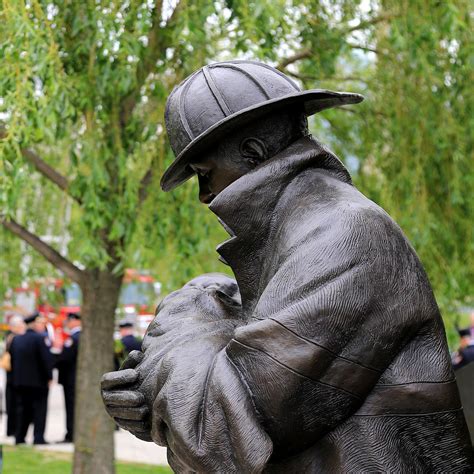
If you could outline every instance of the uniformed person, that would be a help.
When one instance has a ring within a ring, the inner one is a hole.
[[[69,443],[73,442],[74,424],[75,385],[76,377],[78,350],[81,331],[81,318],[79,314],[75,313],[68,313],[66,323],[70,336],[65,343],[62,351],[57,360],[56,366],[58,369],[58,383],[63,386],[66,412],[66,434],[63,442]]]
[[[15,393],[15,388],[13,384],[13,373],[10,360],[10,368],[6,370],[6,388],[5,393],[7,420],[7,436],[15,436],[16,430],[16,405],[17,405]],[[11,351],[11,344],[16,336],[24,334],[26,330],[25,322],[21,316],[12,316],[9,322],[10,333],[8,335],[6,339],[6,350],[9,354]]]
[[[122,321],[119,325],[119,329],[121,338],[121,342],[124,346],[124,350],[126,353],[126,357],[132,350],[141,350],[141,341],[134,336],[133,329],[133,323],[126,321]]]
[[[47,444],[44,438],[47,410],[47,403],[49,386],[52,379],[52,361],[48,346],[45,340],[45,336],[36,332],[38,313],[24,319],[28,327],[25,334],[16,336],[13,340],[10,347],[12,370],[13,385],[15,389],[17,408],[17,423],[15,435],[16,444],[25,443],[25,437],[30,424],[34,423],[34,444]]]
[[[459,347],[453,358],[453,367],[455,371],[474,361],[474,338],[471,337],[471,332],[470,328],[466,328],[462,329],[459,329],[458,332],[460,338]]]
[[[124,320],[119,322],[119,331],[120,337],[114,341],[115,346],[114,363],[115,368],[117,371],[128,356],[129,353],[134,350],[141,350],[141,340],[140,340],[134,336],[133,325],[130,321]]]

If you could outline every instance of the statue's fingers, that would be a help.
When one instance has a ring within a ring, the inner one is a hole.
[[[136,382],[138,378],[138,372],[133,369],[126,369],[107,373],[103,375],[101,382],[101,386],[102,390],[108,390],[125,385],[131,384]]]
[[[120,407],[138,407],[144,404],[145,400],[143,395],[139,392],[133,391],[103,391],[102,393],[103,401],[107,407],[113,406]]]
[[[143,352],[136,350],[130,352],[127,358],[122,364],[120,368],[122,370],[135,368],[142,360],[144,356]]]
[[[130,420],[122,418],[114,418],[115,422],[121,427],[133,433],[145,433],[150,431],[150,426],[148,422],[141,421],[135,420]]]
[[[109,406],[107,409],[109,415],[115,418],[121,418],[131,420],[142,420],[147,417],[149,413],[149,409],[145,406],[135,407],[129,407]]]

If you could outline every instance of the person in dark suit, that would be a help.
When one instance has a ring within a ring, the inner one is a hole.
[[[115,339],[115,347],[114,362],[115,370],[118,370],[121,365],[125,360],[130,352],[134,350],[141,350],[141,340],[134,336],[133,325],[130,321],[123,320],[119,322],[119,327],[120,339]]]
[[[38,313],[24,319],[28,327],[25,334],[16,336],[12,342],[10,348],[13,383],[15,389],[17,408],[17,423],[15,435],[16,444],[25,443],[25,437],[29,426],[33,421],[34,427],[34,444],[47,444],[44,438],[47,412],[47,404],[49,385],[52,379],[52,359],[44,336],[35,331],[35,320],[39,317]]]
[[[75,385],[78,353],[79,344],[81,329],[81,318],[79,314],[75,313],[68,313],[67,318],[67,326],[69,330],[70,336],[65,343],[62,351],[57,360],[56,366],[58,369],[58,383],[63,386],[66,412],[66,434],[63,442],[69,443],[73,442],[74,424]]]
[[[10,362],[10,370],[7,369],[6,374],[6,388],[5,393],[7,420],[7,436],[15,436],[16,430],[16,404],[15,388],[13,384],[13,373]],[[22,317],[20,316],[13,316],[9,322],[10,333],[8,335],[6,339],[6,351],[10,354],[12,341],[18,335],[23,335],[26,331],[26,326]]]
[[[129,356],[127,354],[134,350],[141,350],[141,341],[134,336],[133,331],[133,324],[130,322],[124,321],[119,324],[120,335],[121,337],[121,342],[124,347],[125,356]]]
[[[453,367],[455,371],[474,361],[474,340],[471,336],[471,331],[469,327],[464,329],[459,329],[458,333],[460,337],[459,350],[455,354],[453,358]]]

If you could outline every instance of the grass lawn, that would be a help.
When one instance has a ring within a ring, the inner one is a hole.
[[[72,455],[67,453],[40,451],[30,447],[26,447],[3,446],[3,471],[0,470],[1,474],[70,474],[72,466]],[[172,473],[170,468],[163,466],[157,466],[124,462],[116,462],[116,474],[168,474]]]

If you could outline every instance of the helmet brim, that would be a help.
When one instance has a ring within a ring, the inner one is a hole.
[[[360,103],[365,99],[362,95],[354,93],[338,92],[327,90],[306,90],[263,102],[241,110],[221,120],[194,139],[187,145],[165,172],[161,180],[160,185],[163,191],[170,191],[186,181],[195,174],[189,165],[197,156],[236,128],[277,110],[287,107],[301,105],[304,113],[309,116],[326,109],[343,105]]]

